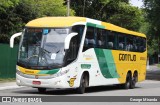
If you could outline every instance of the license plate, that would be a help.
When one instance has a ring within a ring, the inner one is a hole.
[[[40,85],[41,83],[41,81],[33,81],[32,84],[36,85]]]

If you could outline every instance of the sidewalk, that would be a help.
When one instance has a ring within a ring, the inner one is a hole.
[[[4,83],[0,83],[0,90],[11,89],[22,88],[24,86],[19,86],[15,83],[17,82],[6,82]]]
[[[153,64],[155,65],[148,65],[147,70],[148,71],[155,71],[160,70],[160,68],[157,67],[157,64]]]
[[[160,68],[157,67],[157,64],[153,64],[155,65],[150,65],[148,70],[147,68],[147,70],[146,79],[149,80],[156,80],[160,81]]]

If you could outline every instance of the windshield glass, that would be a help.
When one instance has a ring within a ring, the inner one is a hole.
[[[24,34],[23,34],[19,52],[18,63],[25,66],[26,67],[34,69],[47,69],[45,68],[49,69],[58,68],[62,66],[63,64],[65,54],[64,49],[64,45],[65,39],[69,33],[69,28],[59,28],[45,29],[27,28],[26,27]]]

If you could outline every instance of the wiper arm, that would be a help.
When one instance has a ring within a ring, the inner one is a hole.
[[[59,50],[55,53],[59,53],[61,51]]]

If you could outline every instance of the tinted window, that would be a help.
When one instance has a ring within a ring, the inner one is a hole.
[[[116,44],[116,40],[114,39],[116,39],[115,35],[112,31],[108,31],[107,34],[107,48],[110,49],[115,49]]]
[[[77,25],[72,27],[72,32],[74,32],[78,33],[79,38],[81,39],[83,34],[84,28],[86,26],[82,25]]]
[[[144,52],[146,49],[146,39],[144,38],[139,37],[138,39],[137,37],[137,43],[138,47],[136,48],[138,48],[138,52]]]
[[[117,46],[119,50],[125,50],[126,45],[125,40],[125,35],[121,34],[120,32],[118,35],[118,46]]]
[[[96,46],[96,41],[97,43],[96,39],[96,35],[95,28],[93,27],[87,27],[86,37],[85,38],[83,51],[84,51],[90,48],[95,48]]]
[[[133,36],[131,36],[127,35],[126,40],[126,51],[133,51]]]
[[[79,40],[79,36],[77,35],[73,37],[72,38],[70,42],[69,49],[67,51],[67,57],[66,55],[67,59],[66,57],[67,61],[67,65],[68,64],[75,60],[77,57],[79,49],[79,45],[80,41]]]
[[[144,52],[146,49],[146,39],[141,37],[131,35],[123,34],[125,33],[120,33],[112,31],[110,31],[103,29],[91,27],[87,27],[86,37],[85,38],[83,51],[84,51],[90,48],[99,48],[115,50],[121,50],[135,52]]]
[[[106,31],[102,29],[97,29],[97,47],[100,48],[105,48],[106,38]]]

